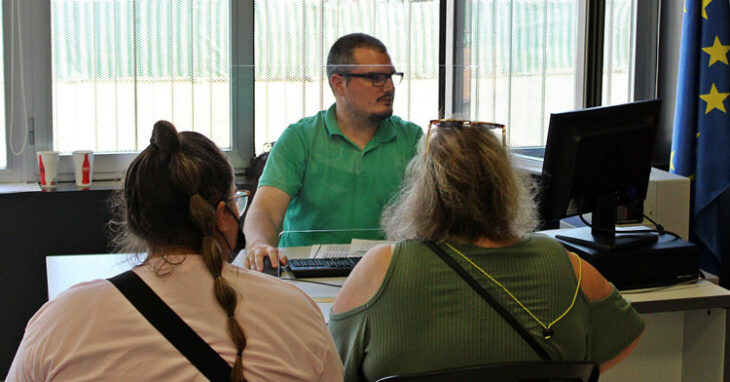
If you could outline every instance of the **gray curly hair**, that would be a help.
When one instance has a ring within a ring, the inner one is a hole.
[[[384,209],[381,218],[381,225],[390,240],[422,240],[439,241],[446,240],[469,243],[485,238],[495,241],[514,239],[534,230],[537,224],[533,184],[528,175],[514,168],[506,151],[495,135],[487,127],[471,127],[458,128],[445,127],[436,129],[428,136],[424,136],[421,140],[417,154],[408,165],[402,189]]]

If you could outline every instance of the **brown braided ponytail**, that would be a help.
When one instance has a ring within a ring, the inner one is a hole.
[[[227,315],[228,331],[237,349],[237,355],[234,363],[231,377],[231,381],[243,381],[242,352],[246,345],[246,338],[243,329],[235,318],[235,311],[238,301],[237,294],[221,275],[224,259],[227,258],[218,241],[214,238],[216,217],[215,210],[202,196],[195,194],[190,198],[190,205],[191,217],[203,234],[201,253],[205,264],[208,270],[214,277],[214,290],[216,299]]]
[[[177,132],[174,126],[166,121],[159,121],[154,126],[149,146],[134,159],[127,170],[123,188],[112,201],[117,217],[109,224],[115,235],[114,241],[119,251],[147,251],[147,261],[157,256],[164,259],[169,248],[185,248],[192,253],[200,253],[207,268],[214,279],[214,296],[227,315],[228,332],[235,346],[237,353],[231,376],[232,381],[243,381],[242,353],[246,345],[246,335],[234,315],[239,301],[237,293],[222,276],[224,262],[227,257],[216,238],[219,234],[216,225],[215,203],[230,196],[233,183],[233,171],[227,159],[212,141],[197,132]]]

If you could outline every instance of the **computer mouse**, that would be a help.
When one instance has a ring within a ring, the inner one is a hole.
[[[269,257],[264,257],[264,267],[262,272],[273,276],[278,277],[280,276],[281,265],[278,266],[280,267],[274,268],[272,266],[271,261]]]

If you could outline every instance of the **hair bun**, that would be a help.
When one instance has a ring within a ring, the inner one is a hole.
[[[161,120],[155,123],[150,141],[151,144],[159,148],[161,151],[173,154],[178,152],[180,149],[180,144],[177,131],[173,124],[167,121]]]

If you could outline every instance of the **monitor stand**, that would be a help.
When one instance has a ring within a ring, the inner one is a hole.
[[[568,230],[559,235],[554,236],[559,240],[598,250],[620,250],[648,246],[658,241],[658,234],[652,232],[642,233],[627,233],[623,234],[615,229],[616,219],[616,196],[613,192],[598,197],[595,208],[593,212],[592,227],[585,227]]]
[[[621,234],[620,231],[614,233],[613,238],[608,237],[602,233],[597,236],[590,227],[582,227],[565,231],[562,234],[554,236],[559,240],[599,250],[618,250],[634,248],[650,245],[658,240],[658,235],[655,233],[639,233]]]

